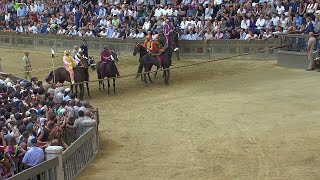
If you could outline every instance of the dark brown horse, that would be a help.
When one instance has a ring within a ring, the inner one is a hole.
[[[76,97],[78,97],[81,99],[83,99],[84,91],[84,84],[80,82],[82,82],[86,81],[88,78],[87,76],[86,78],[87,70],[87,69],[83,67],[74,67],[73,69],[74,73],[75,83],[80,83],[82,84],[71,85],[71,89],[73,93],[75,93]],[[63,67],[60,67],[56,69],[55,68],[54,73],[52,70],[49,74],[47,79],[52,80],[53,83],[64,83],[65,81],[70,82],[71,82],[70,75],[68,71]],[[78,96],[77,88],[79,85],[80,91],[80,95]],[[73,90],[75,86],[75,92]]]
[[[116,93],[115,80],[115,78],[117,74],[117,68],[115,64],[117,61],[118,63],[118,56],[114,51],[110,51],[112,58],[110,58],[108,63],[105,64],[100,61],[98,62],[96,66],[98,79],[102,79],[105,77],[107,77],[108,87],[108,95],[110,95],[110,79],[108,78],[113,78],[113,86],[114,94]],[[104,83],[104,80],[99,80],[99,89],[101,92],[101,84],[103,89],[103,91],[105,87]],[[106,65],[106,74],[104,75],[100,72],[102,72],[103,65]]]
[[[77,98],[78,96],[78,88],[77,88],[79,85],[80,93],[79,98],[82,99],[83,99],[84,93],[84,84],[80,82],[89,81],[89,74],[88,69],[90,65],[87,63],[89,63],[93,62],[85,58],[82,58],[78,65],[78,66],[73,68],[74,73],[74,77],[76,85],[71,85],[71,89],[75,94]],[[70,82],[71,82],[70,75],[68,71],[63,67],[60,67],[50,72],[48,76],[48,79],[54,83],[60,82],[58,83],[64,83],[65,81]],[[88,95],[88,97],[92,97],[90,95],[89,86],[88,82],[84,83],[86,84]],[[75,89],[75,92],[72,90]],[[81,84],[76,84],[79,83]]]

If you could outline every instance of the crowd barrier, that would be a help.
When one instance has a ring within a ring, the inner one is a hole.
[[[196,40],[192,41],[182,40],[179,42],[180,50],[180,56],[183,58],[191,58],[210,59],[219,58],[253,52],[277,46],[279,46],[280,42],[276,37],[272,39],[248,41],[244,40],[211,40],[206,42],[203,40]],[[57,51],[61,52],[66,49],[72,49],[76,45],[80,45],[85,37],[73,37],[54,35],[30,34],[19,34],[12,32],[0,32],[0,47],[8,48],[23,49],[47,51],[51,53],[50,49],[52,48]],[[103,46],[107,44],[110,49],[116,51],[120,57],[132,54],[135,43],[143,43],[143,40],[133,39],[127,39],[123,40],[119,39],[112,39],[89,37],[91,38],[86,37],[87,43],[89,47],[89,53],[99,54]],[[261,60],[276,59],[276,51],[271,50],[244,57],[239,57],[239,59],[256,59]]]
[[[8,179],[13,180],[25,180],[29,179],[34,180],[67,180],[74,179],[95,157],[98,152],[99,148],[98,129],[99,118],[99,114],[97,110],[94,119],[87,119],[81,122],[85,130],[84,134],[83,134],[64,151],[62,146],[50,146],[45,149],[45,154],[46,160],[42,163],[36,166],[30,168],[15,175]]]

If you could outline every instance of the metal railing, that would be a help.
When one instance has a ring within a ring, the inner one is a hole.
[[[11,180],[28,180],[26,179],[35,180],[57,180],[57,168],[59,164],[59,160],[57,156],[56,158],[55,158],[45,161],[42,163],[36,166],[30,168],[13,176],[14,177],[8,178]]]

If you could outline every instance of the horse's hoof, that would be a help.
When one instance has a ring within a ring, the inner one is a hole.
[[[87,97],[90,99],[92,99],[92,97],[90,96]]]

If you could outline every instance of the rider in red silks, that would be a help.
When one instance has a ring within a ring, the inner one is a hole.
[[[101,68],[101,72],[102,78],[106,77],[106,71],[107,63],[109,63],[109,59],[110,59],[112,55],[109,51],[107,47],[108,46],[104,46],[102,51],[101,52],[101,60],[102,64],[104,64]],[[116,66],[115,65],[116,69],[116,74],[118,78],[120,75],[118,70]]]

